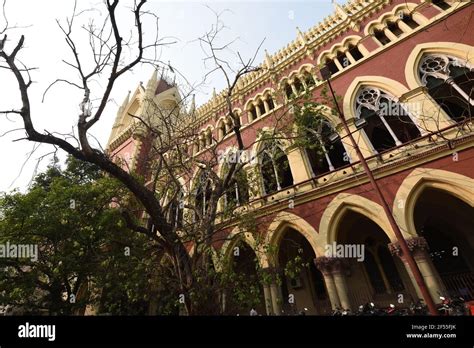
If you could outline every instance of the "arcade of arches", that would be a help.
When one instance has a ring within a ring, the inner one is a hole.
[[[264,270],[274,275],[270,284],[261,284],[262,300],[258,308],[259,314],[264,313],[275,315],[296,314],[301,313],[321,315],[329,314],[333,308],[349,308],[355,311],[359,305],[368,302],[373,302],[382,307],[394,303],[407,307],[421,296],[397,242],[391,241],[386,232],[375,222],[355,210],[347,209],[337,221],[335,237],[333,241],[327,241],[328,245],[334,242],[338,245],[364,245],[363,261],[354,257],[349,258],[329,257],[317,253],[305,234],[300,232],[297,221],[289,222],[291,226],[278,231],[279,238],[272,238],[275,244],[274,257],[269,257],[270,266]],[[413,206],[412,218],[416,229],[407,242],[435,301],[439,303],[439,296],[461,296],[470,300],[474,299],[474,236],[473,232],[474,220],[474,202],[465,202],[448,192],[428,187],[417,196]],[[234,264],[253,277],[251,269],[255,270],[256,256],[248,246],[245,251],[255,266]],[[296,275],[288,276],[284,269],[297,258],[302,266]],[[249,314],[249,307],[240,311]],[[320,251],[326,247],[321,245]]]

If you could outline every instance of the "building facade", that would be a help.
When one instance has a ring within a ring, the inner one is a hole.
[[[256,246],[256,240],[250,235],[216,244],[216,252],[230,259],[235,243],[244,243],[249,260],[255,256],[261,268],[272,274],[281,274],[284,263],[296,255],[312,262],[291,280],[283,274],[281,283],[275,282],[262,286],[262,311],[272,315],[303,310],[310,314],[326,314],[336,307],[356,309],[360,304],[371,301],[381,305],[396,303],[407,305],[421,295],[379,200],[367,178],[339,118],[328,107],[325,124],[317,132],[322,151],[291,147],[291,138],[279,142],[277,148],[282,154],[276,162],[266,150],[262,130],[275,129],[278,113],[289,109],[292,103],[305,93],[318,98],[327,84],[320,76],[319,67],[326,66],[332,73],[331,82],[350,130],[369,165],[409,246],[433,298],[437,302],[440,295],[474,297],[474,126],[472,119],[474,108],[474,8],[469,1],[439,0],[352,0],[342,6],[336,4],[334,13],[305,33],[298,30],[296,39],[274,55],[267,53],[260,69],[240,79],[232,99],[233,107],[240,118],[242,138],[252,156],[257,156],[262,160],[249,162],[244,168],[246,173],[260,178],[246,196],[245,205],[258,212],[258,228],[266,244],[277,250],[271,255]],[[155,73],[146,86],[140,85],[133,94],[128,96],[119,110],[107,147],[112,156],[121,157],[130,168],[139,170],[149,148],[149,136],[130,114],[146,115],[149,98],[166,109],[174,108],[182,100],[178,89]],[[211,145],[225,151],[237,145],[223,91],[197,109],[193,105],[185,112],[197,114],[198,137],[190,139],[194,156],[201,156]],[[192,197],[199,173],[196,169],[195,177],[183,181],[183,198]],[[239,226],[230,224],[224,227],[229,236],[239,235]],[[338,246],[346,246],[343,257],[330,257],[328,250],[337,251]],[[364,246],[363,260],[348,253],[357,251],[357,246]],[[222,176],[223,164],[214,169]]]

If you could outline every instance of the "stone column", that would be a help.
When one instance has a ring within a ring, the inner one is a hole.
[[[267,315],[273,315],[273,307],[271,291],[270,287],[268,284],[264,284],[263,287],[265,302],[265,306]]]
[[[339,297],[341,305],[344,309],[352,309],[348,294],[348,288],[346,280],[346,272],[348,268],[348,265],[345,259],[336,258],[333,267],[333,274],[334,280]]]
[[[314,258],[314,262],[316,266],[321,272],[323,276],[331,305],[332,309],[341,308],[341,303],[338,294],[331,268],[332,259],[325,257]]]
[[[434,266],[428,253],[429,247],[425,238],[417,236],[406,240],[409,248],[414,258],[423,277],[431,296],[436,304],[440,302],[439,297],[445,293],[445,288]],[[401,249],[398,242],[389,244],[389,249],[392,254],[400,257],[406,268],[418,295],[421,299],[421,293],[411,270],[406,259],[406,258]]]
[[[275,315],[281,315],[282,311],[282,301],[281,288],[280,290],[277,280],[278,270],[272,267],[268,267],[263,269],[266,275],[264,282],[267,284],[264,286],[264,294],[266,285],[268,294],[269,295],[265,295],[265,301],[269,300],[267,309],[267,313],[271,308],[271,313]]]

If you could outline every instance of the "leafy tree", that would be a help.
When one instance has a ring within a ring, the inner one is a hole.
[[[70,314],[83,314],[86,305],[92,305],[100,312],[116,314],[146,314],[151,294],[152,266],[159,254],[148,238],[136,234],[127,229],[118,209],[110,204],[114,197],[120,197],[124,190],[112,178],[105,176],[94,166],[71,157],[67,162],[65,171],[55,165],[50,166],[47,171],[37,176],[31,188],[25,193],[15,192],[3,195],[0,200],[0,245],[32,245],[38,248],[38,258],[0,258],[0,304],[12,305],[27,313]]]

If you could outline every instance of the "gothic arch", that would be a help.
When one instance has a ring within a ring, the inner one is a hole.
[[[258,248],[257,242],[252,234],[248,232],[242,232],[238,226],[231,231],[226,240],[220,248],[220,252],[218,257],[219,261],[219,269],[222,269],[222,266],[228,261],[233,249],[237,244],[238,242],[242,241],[245,243],[253,250],[257,257],[260,267],[264,268],[268,266],[268,261],[267,257],[263,251]]]
[[[351,43],[355,43],[358,44],[362,38],[358,35],[351,35],[347,37],[341,42],[339,42],[333,45],[328,49],[320,53],[316,59],[317,65],[321,65],[322,63],[323,58],[330,57],[328,58],[333,58],[336,54],[338,50],[344,50],[347,46],[347,45]]]
[[[393,214],[399,226],[402,231],[414,235],[416,234],[413,215],[415,205],[419,197],[425,188],[429,187],[439,189],[451,194],[473,207],[474,207],[474,179],[468,177],[463,175],[443,170],[427,168],[417,168],[410,173],[400,185],[393,203]]]
[[[425,53],[437,53],[451,55],[461,59],[465,60],[470,64],[474,65],[474,46],[472,46],[460,43],[450,42],[430,42],[426,43],[418,44],[411,52],[406,62],[405,69],[405,78],[410,89],[414,89],[423,85],[422,84],[419,78],[418,69],[419,64],[422,57]]]
[[[393,19],[397,19],[397,12],[404,11],[412,12],[415,19],[418,20],[419,24],[422,25],[428,21],[426,17],[417,12],[416,11],[417,4],[413,3],[404,3],[394,7],[391,11],[382,14],[376,19],[371,21],[365,26],[364,31],[364,35],[367,36],[372,34],[372,29],[380,25],[385,25],[387,20]]]
[[[389,93],[393,96],[398,98],[405,93],[409,91],[407,87],[401,83],[395,80],[380,76],[359,76],[354,79],[348,88],[344,96],[343,103],[343,112],[347,119],[355,117],[355,112],[354,108],[356,95],[359,89],[364,86],[371,86],[379,88]]]
[[[392,230],[388,219],[381,205],[366,198],[358,195],[344,193],[340,193],[332,200],[326,208],[321,219],[317,241],[317,243],[323,247],[327,244],[331,244],[337,241],[337,231],[339,223],[345,212],[352,210],[368,218],[378,225],[392,242],[397,240]]]
[[[311,225],[304,219],[297,215],[286,211],[282,211],[277,214],[268,228],[265,238],[265,245],[276,247],[275,254],[278,255],[278,248],[286,228],[292,228],[302,234],[309,243],[314,251],[315,255],[324,255],[324,245],[319,245],[316,238],[318,234],[312,225]],[[268,260],[272,260],[273,264],[275,262],[271,255],[267,255]]]

